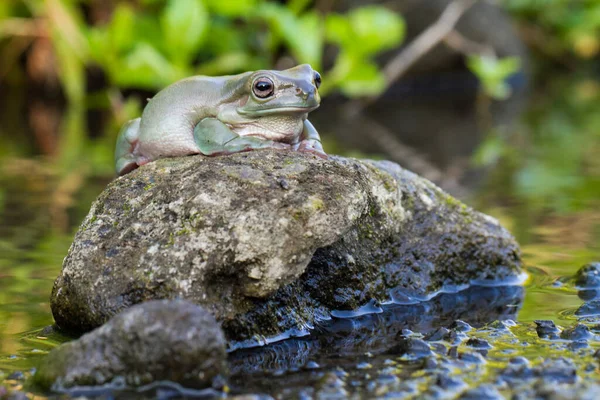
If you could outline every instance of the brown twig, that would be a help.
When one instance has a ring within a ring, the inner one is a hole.
[[[453,32],[456,25],[460,19],[478,0],[454,0],[446,7],[436,22],[429,27],[419,35],[405,48],[383,67],[383,72],[386,82],[386,90],[403,75],[421,58]],[[385,89],[381,94],[363,99],[349,102],[346,108],[345,114],[349,117],[355,116],[361,113],[366,107],[380,99],[385,92]]]
[[[349,119],[362,119],[369,127],[366,134],[382,148],[386,148],[386,153],[395,161],[433,181],[443,184],[444,188],[453,192],[463,192],[464,190],[456,180],[447,178],[441,170],[415,149],[405,144],[395,135],[382,125],[364,115],[363,110],[378,100],[383,94],[363,99],[349,102],[344,109],[344,115]],[[418,36],[403,50],[384,66],[383,71],[388,88],[402,76],[421,58],[453,32],[456,25],[462,16],[475,4],[478,0],[454,0],[444,10],[437,21]]]
[[[496,57],[496,52],[492,46],[480,43],[467,38],[456,30],[452,30],[444,39],[443,42],[449,47],[457,52],[461,53],[468,56],[471,55],[488,55],[491,57]]]
[[[478,0],[453,0],[444,10],[437,21],[418,36],[403,50],[384,66],[383,71],[386,81],[387,87],[391,86],[396,81],[407,72],[407,70],[432,49],[441,42],[453,31],[455,26],[466,11],[468,11]],[[376,101],[381,95],[369,98],[368,103]]]

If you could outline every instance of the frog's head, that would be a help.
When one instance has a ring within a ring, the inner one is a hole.
[[[247,94],[247,100],[242,102],[237,109],[238,113],[248,117],[257,117],[276,114],[305,114],[317,108],[320,103],[320,97],[318,91],[321,81],[320,74],[312,69],[307,63],[282,71],[262,70],[254,72],[249,76],[244,89]]]

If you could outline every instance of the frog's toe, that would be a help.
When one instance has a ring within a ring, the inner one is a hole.
[[[301,152],[307,152],[315,155],[326,160],[328,156],[324,151],[322,147],[321,143],[315,140],[303,140],[295,146],[294,150]]]
[[[118,176],[122,176],[134,170],[139,166],[133,157],[123,157],[119,159],[118,159],[116,163],[116,169]]]

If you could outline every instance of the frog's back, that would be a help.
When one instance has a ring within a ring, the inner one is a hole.
[[[151,99],[145,108],[141,118],[138,142],[135,152],[143,160],[148,161],[167,156],[180,156],[198,153],[198,149],[193,137],[193,130],[197,123],[204,118],[216,116],[219,107],[228,96],[226,83],[233,77],[212,77],[196,76],[176,82],[158,93]]]

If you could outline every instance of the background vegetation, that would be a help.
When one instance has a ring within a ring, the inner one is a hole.
[[[122,123],[139,115],[146,98],[173,81],[194,74],[220,75],[261,68],[284,68],[307,61],[323,73],[322,94],[326,97],[336,93],[355,99],[380,94],[389,83],[377,61],[380,54],[406,43],[406,24],[402,16],[381,6],[367,5],[343,13],[330,10],[331,1],[203,0],[147,0],[125,1],[81,0],[0,0],[0,322],[2,354],[16,351],[18,342],[5,336],[50,321],[47,302],[48,288],[68,248],[74,228],[87,212],[92,199],[113,176],[113,152],[116,135]],[[488,173],[478,199],[480,207],[493,213],[515,232],[524,245],[545,241],[553,244],[550,257],[536,246],[524,248],[546,261],[562,249],[582,250],[585,257],[574,258],[579,262],[598,250],[600,182],[600,3],[596,0],[497,0],[513,16],[522,38],[533,54],[530,105],[517,125],[493,127],[472,159],[473,166]],[[466,66],[480,79],[483,104],[511,97],[507,79],[523,65],[520,59],[497,59],[476,54],[467,58]]]

